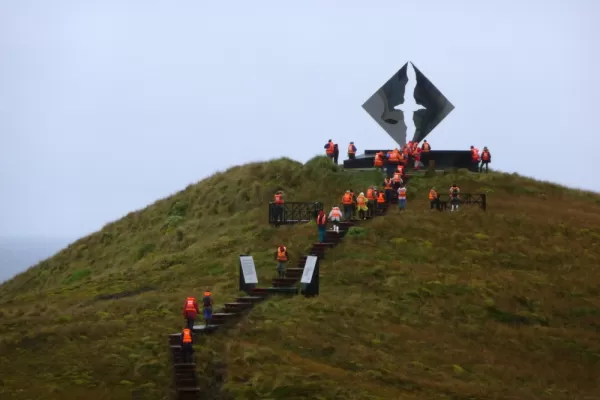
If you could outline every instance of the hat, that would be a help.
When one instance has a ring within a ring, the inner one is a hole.
[[[350,144],[354,144],[353,140],[352,142],[351,140]]]
[[[346,190],[345,194],[346,193],[350,193],[350,190]]]
[[[364,196],[364,193],[362,192],[360,192],[359,196]]]

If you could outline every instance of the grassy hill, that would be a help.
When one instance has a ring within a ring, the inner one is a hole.
[[[600,196],[512,175],[459,173],[418,178],[410,182],[408,210],[403,216],[396,213],[363,224],[358,236],[348,237],[322,263],[321,297],[310,299],[299,297],[270,300],[258,306],[233,330],[206,338],[195,348],[205,384],[220,390],[222,399],[600,399]],[[315,225],[274,228],[267,225],[267,203],[276,189],[284,188],[290,201],[324,201],[327,207],[338,201],[346,188],[361,189],[382,179],[376,172],[342,172],[319,156],[304,165],[288,159],[244,165],[222,172],[107,226],[0,286],[0,399],[166,399],[171,382],[166,335],[182,328],[181,305],[185,297],[211,288],[218,306],[237,295],[238,254],[253,254],[261,282],[267,283],[274,274],[273,251],[278,244],[287,244],[292,258],[301,256],[316,237]],[[455,181],[463,191],[488,192],[489,212],[463,205],[459,213],[429,212],[426,192],[434,185],[442,192]],[[215,370],[226,370],[227,378],[221,388],[214,380]]]

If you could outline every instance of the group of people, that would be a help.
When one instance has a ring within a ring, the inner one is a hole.
[[[183,362],[192,362],[193,354],[193,328],[197,317],[200,312],[199,305],[195,297],[188,297],[185,302],[183,308],[183,316],[186,321],[186,326],[181,333],[181,345]],[[205,327],[209,326],[212,315],[213,301],[211,291],[205,291],[202,300],[203,315],[205,322]]]
[[[487,174],[489,167],[490,162],[491,164],[491,154],[488,148],[484,146],[483,150],[480,154],[480,150],[473,146],[470,147],[471,154],[472,170],[475,172],[483,172],[484,166]]]
[[[459,207],[461,199],[460,198],[460,188],[456,184],[452,184],[452,185],[449,189],[448,193],[449,199],[451,206],[451,211],[457,211]],[[441,210],[440,205],[441,207],[440,197],[434,186],[429,193],[430,208],[433,212],[433,210]]]

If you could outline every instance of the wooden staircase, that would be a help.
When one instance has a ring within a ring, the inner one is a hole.
[[[272,278],[272,287],[264,287],[251,289],[247,296],[237,297],[234,302],[225,303],[223,309],[213,314],[210,326],[200,325],[195,325],[193,330],[194,336],[213,333],[231,326],[241,316],[253,308],[257,304],[274,294],[295,295],[299,292],[297,285],[302,276],[307,257],[311,255],[317,256],[321,259],[326,259],[327,250],[337,246],[352,227],[360,224],[361,220],[353,220],[337,223],[340,232],[336,232],[331,229],[327,231],[325,243],[314,243],[306,255],[302,256],[297,262],[296,267],[286,269],[286,278]],[[175,391],[177,400],[200,399],[201,389],[198,384],[195,360],[191,363],[183,363],[180,342],[180,333],[176,333],[169,336],[169,345],[171,350]],[[385,209],[376,211],[374,216],[382,216],[386,214],[389,205],[386,205]]]

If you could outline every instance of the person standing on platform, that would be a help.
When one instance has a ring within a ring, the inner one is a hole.
[[[278,273],[278,277],[281,278],[285,278],[286,274],[286,268],[288,260],[288,254],[287,249],[284,245],[280,245],[277,249],[276,254],[275,252],[275,257],[278,263],[277,264],[276,269]]]
[[[334,164],[338,165],[339,153],[339,149],[338,144],[334,144],[334,151],[333,158]]]
[[[347,154],[348,154],[348,158],[352,160],[355,159],[356,154],[357,150],[356,146],[355,146],[353,141],[349,143]]]
[[[283,223],[284,221],[284,205],[285,201],[283,197],[284,197],[284,192],[280,190],[279,190],[275,193],[274,197],[273,208],[273,215],[275,222],[279,222]]]
[[[479,166],[480,158],[479,149],[473,146],[470,147],[471,155],[471,166],[470,170],[474,172],[478,172],[479,170]]]
[[[483,169],[485,165],[485,172],[488,173],[488,167],[490,162],[491,164],[491,154],[486,146],[485,146],[481,155],[481,164],[479,170],[479,172],[483,172]]]
[[[327,225],[327,217],[324,212],[323,210],[319,210],[319,211],[316,222],[317,224],[319,236],[319,241],[320,243],[324,243],[326,239]]]
[[[327,143],[324,147],[327,157],[329,157],[332,161],[334,157],[334,149],[335,145],[332,140],[333,139],[329,139],[329,140]]]
[[[421,148],[421,160],[425,167],[429,167],[430,153],[431,149],[430,144],[426,141],[428,140],[424,140],[422,145]]]
[[[374,186],[367,189],[367,206],[368,210],[367,213],[367,217],[373,217],[374,215],[375,205],[377,197],[375,194]]]
[[[188,329],[192,330],[197,316],[200,312],[197,302],[195,298],[190,296],[186,300],[184,304],[183,311],[183,315],[186,320],[186,325]]]

